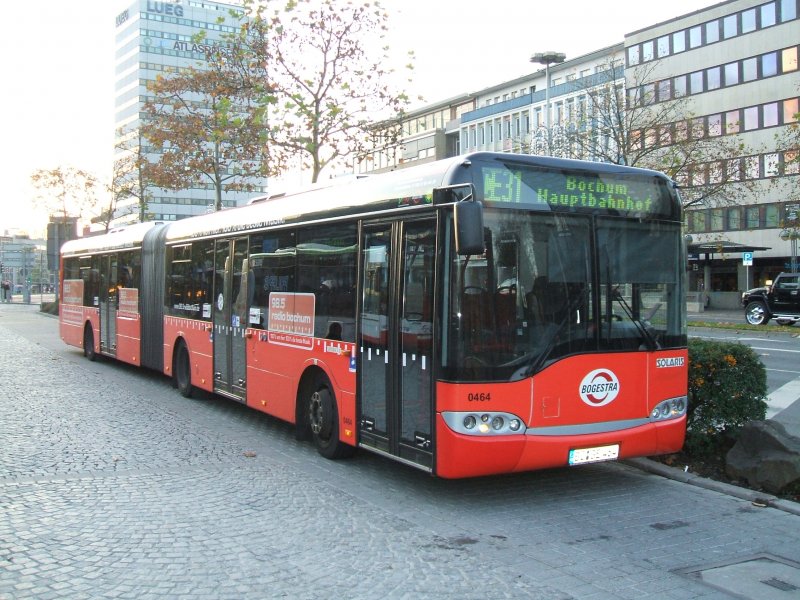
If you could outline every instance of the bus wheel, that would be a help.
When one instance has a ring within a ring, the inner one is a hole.
[[[314,390],[310,395],[308,403],[308,419],[313,439],[319,453],[326,458],[331,459],[345,458],[353,454],[354,448],[341,442],[339,438],[339,421],[335,398],[326,379],[320,378],[312,388]]]
[[[191,380],[191,367],[189,353],[185,344],[181,342],[178,347],[175,358],[173,370],[176,387],[181,395],[187,398],[191,397],[194,389]]]
[[[94,339],[93,330],[91,324],[87,323],[84,329],[83,344],[83,348],[84,356],[91,361],[95,361],[97,356],[95,351],[94,344]]]

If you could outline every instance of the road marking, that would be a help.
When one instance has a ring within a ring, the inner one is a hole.
[[[776,369],[766,368],[765,370],[769,372],[785,373],[796,374],[800,374],[800,371],[796,370],[788,370]]]
[[[800,378],[796,378],[770,393],[767,398],[768,404],[766,418],[772,418],[777,414],[792,404],[800,398]]]

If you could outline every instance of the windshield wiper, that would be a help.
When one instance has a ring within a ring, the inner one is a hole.
[[[609,286],[611,298],[619,303],[626,315],[634,324],[641,333],[646,342],[649,350],[654,350],[659,348],[658,342],[648,330],[647,327],[641,319],[634,317],[633,310],[624,297],[619,291],[618,286],[612,288],[609,282]]]
[[[569,302],[564,316],[550,335],[545,346],[539,355],[530,366],[526,373],[528,376],[538,372],[555,347],[555,341],[569,321],[573,310],[577,308],[582,299],[581,295],[576,295]]]

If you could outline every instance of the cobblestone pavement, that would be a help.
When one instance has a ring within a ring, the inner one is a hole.
[[[56,320],[19,308],[1,307],[0,320],[0,598],[233,598],[366,598],[588,598],[729,598],[725,593],[675,572],[680,569],[747,558],[763,552],[797,561],[800,556],[800,516],[649,474],[624,464],[606,464],[505,477],[446,482],[362,451],[349,461],[332,462],[319,457],[310,445],[294,441],[290,426],[220,398],[183,399],[164,377],[107,360],[91,363],[58,340]]]

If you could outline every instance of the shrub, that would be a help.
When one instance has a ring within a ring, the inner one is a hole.
[[[757,354],[749,347],[739,343],[721,342],[702,340],[689,340],[689,367],[686,451],[692,454],[703,455],[722,450],[723,446],[736,438],[741,427],[748,421],[765,418],[767,389],[765,368]]]
[[[40,312],[53,315],[58,315],[58,309],[59,307],[58,302],[43,302],[40,306]]]

